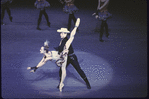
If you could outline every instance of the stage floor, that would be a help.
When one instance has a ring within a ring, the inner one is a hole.
[[[64,88],[62,93],[56,88],[59,82],[59,77],[58,75],[59,67],[56,66],[54,62],[47,62],[47,64],[40,68],[34,73],[30,73],[30,71],[26,69],[29,66],[36,66],[43,56],[39,51],[41,46],[43,46],[45,40],[50,40],[50,50],[54,50],[53,46],[54,47],[58,46],[61,39],[60,38],[59,33],[55,32],[62,27],[67,27],[68,15],[62,12],[62,8],[54,7],[47,9],[46,11],[49,17],[51,24],[50,28],[46,25],[46,21],[43,15],[42,20],[40,26],[42,30],[40,31],[36,29],[39,11],[35,8],[17,7],[12,7],[11,11],[13,18],[13,22],[10,22],[7,13],[5,14],[4,21],[5,25],[1,25],[1,89],[2,97],[5,98],[129,98],[147,97],[147,25],[140,22],[141,19],[133,18],[128,15],[124,15],[118,12],[111,12],[113,15],[113,17],[107,21],[109,28],[109,32],[110,36],[107,39],[104,34],[102,39],[106,42],[99,42],[99,32],[95,32],[95,29],[100,27],[101,22],[96,20],[92,15],[94,12],[93,10],[81,9],[74,15],[81,19],[79,30],[76,34],[72,45],[77,56],[79,62],[82,69],[85,73],[88,78],[91,85],[92,89],[87,89],[85,83],[71,65],[67,67],[67,74]],[[72,27],[74,27],[73,22],[72,23]]]

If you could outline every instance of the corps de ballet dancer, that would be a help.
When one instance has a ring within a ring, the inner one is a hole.
[[[51,22],[50,24],[49,20],[48,15],[45,10],[46,7],[50,7],[49,1],[48,3],[46,0],[36,0],[36,2],[34,4],[37,9],[41,9],[40,10],[37,26],[37,30],[41,30],[41,28],[39,26],[41,22],[42,16],[43,14],[45,16],[47,23],[48,26],[50,27]]]
[[[100,34],[99,38],[100,42],[104,42],[104,40],[102,38],[104,30],[104,26],[105,27],[106,35],[107,39],[109,35],[108,28],[107,19],[111,18],[112,16],[113,15],[108,12],[108,8],[109,0],[98,0],[98,5],[96,13],[93,13],[93,16],[94,14],[97,20],[98,18],[101,22],[102,20],[100,30]]]
[[[68,29],[64,28],[58,29],[57,32],[59,32],[63,31],[68,33],[68,32],[70,33],[70,37],[66,43],[65,44],[62,52],[60,53],[57,51],[49,51],[49,47],[48,43],[49,43],[48,41],[44,42],[44,46],[41,47],[40,52],[40,53],[44,55],[42,59],[38,64],[37,66],[33,67],[27,67],[28,70],[31,69],[30,73],[31,72],[35,72],[38,68],[43,66],[47,61],[56,61],[54,62],[58,65],[56,66],[59,66],[62,72],[60,84],[59,85],[59,89],[61,93],[62,91],[63,86],[64,88],[64,82],[66,75],[66,69],[67,59],[69,51],[69,48],[74,39],[74,37],[76,33],[76,31],[80,23],[80,18],[78,18],[76,22],[75,26],[71,33],[69,31],[65,31]]]
[[[67,28],[70,32],[71,26],[71,21],[73,20],[75,25],[76,21],[76,18],[74,14],[75,13],[79,10],[74,4],[74,1],[76,0],[58,0],[64,5],[63,10],[65,13],[69,14],[68,23]]]
[[[12,3],[12,0],[1,0],[1,25],[5,25],[3,22],[4,17],[5,13],[5,9],[6,10],[9,16],[10,21],[12,22],[13,17],[11,16],[11,12],[9,8],[9,4]]]

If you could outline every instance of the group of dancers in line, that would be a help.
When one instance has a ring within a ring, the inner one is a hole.
[[[100,42],[104,42],[104,40],[102,39],[104,31],[104,27],[105,29],[107,39],[109,35],[108,28],[107,19],[111,18],[112,16],[113,15],[108,12],[108,8],[109,0],[98,0],[98,4],[97,11],[91,15],[95,16],[95,18],[101,21],[100,31],[99,40]],[[73,20],[74,24],[76,22],[76,18],[74,14],[79,10],[74,4],[74,1],[76,0],[59,0],[60,3],[64,5],[63,10],[65,13],[69,14],[67,29],[70,31],[71,27],[71,21]],[[50,7],[49,1],[48,3],[46,0],[36,0],[35,4],[34,2],[35,7],[38,7],[36,8],[41,10],[40,11],[37,24],[37,30],[41,30],[40,26],[39,28],[41,22],[42,16],[43,15],[45,16],[47,23],[47,24],[50,28],[51,23],[49,21],[48,14],[46,12],[45,8]],[[10,10],[9,8],[9,4],[13,1],[11,0],[1,0],[2,11],[1,16],[1,25],[6,25],[3,22],[5,11],[6,10],[9,16],[10,21],[12,22],[13,16],[12,18]]]
[[[88,89],[92,89],[91,88],[90,84],[85,74],[81,68],[78,61],[77,57],[74,52],[73,48],[71,44],[73,40],[80,23],[80,18],[75,19],[74,13],[78,11],[78,9],[74,4],[74,0],[59,0],[64,6],[63,10],[64,12],[69,14],[68,27],[66,28],[62,28],[57,30],[58,33],[60,33],[61,40],[59,46],[54,49],[57,51],[49,51],[49,48],[48,41],[44,42],[44,46],[41,47],[40,52],[41,53],[45,56],[43,58],[36,67],[27,67],[27,69],[31,69],[31,72],[35,72],[38,68],[43,66],[47,61],[51,61],[54,60],[58,67],[59,66],[60,68],[59,73],[60,81],[59,85],[57,87],[60,91],[61,93],[63,86],[64,88],[64,80],[66,76],[66,69],[69,64],[71,64],[76,70],[85,82],[87,86]],[[102,21],[100,31],[100,41],[103,42],[102,38],[104,30],[104,26],[105,27],[106,33],[106,37],[110,36],[109,35],[108,30],[107,19],[111,18],[112,15],[109,13],[107,8],[109,3],[109,0],[98,0],[98,4],[97,11],[92,15],[95,15],[96,18]],[[40,11],[38,20],[37,29],[40,30],[39,26],[41,21],[42,15],[44,15],[47,21],[47,24],[50,28],[50,24],[47,13],[46,14],[45,8],[50,6],[50,4],[45,0],[36,0],[35,5]],[[3,11],[7,10],[7,13],[8,11],[10,15],[9,16],[11,21],[12,21],[12,17],[10,13],[10,10],[8,10],[8,3],[12,2],[10,1],[12,0],[3,0],[1,1],[7,1],[6,4],[3,2],[4,6]],[[70,34],[71,22],[71,20],[75,21],[74,22],[75,26],[71,32]],[[67,35],[71,36],[69,37],[69,39]],[[5,13],[3,12],[2,12],[3,14]],[[3,21],[3,16],[2,19]]]

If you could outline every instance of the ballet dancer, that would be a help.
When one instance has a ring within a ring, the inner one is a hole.
[[[4,17],[5,13],[5,9],[6,10],[9,16],[10,21],[12,22],[13,17],[11,16],[11,12],[9,8],[9,4],[12,3],[12,0],[1,0],[1,8],[2,8],[1,12],[2,10],[1,15],[1,25],[5,25],[3,22]]]
[[[100,30],[100,34],[99,38],[100,42],[104,42],[104,40],[102,38],[104,30],[104,26],[105,27],[106,35],[107,39],[109,35],[108,28],[107,19],[111,18],[112,16],[113,15],[109,13],[107,7],[108,9],[109,0],[98,0],[98,5],[96,13],[93,13],[93,16],[94,14],[97,20],[98,18],[101,22],[102,20]]]
[[[61,79],[61,81],[59,85],[60,85],[59,88],[60,92],[62,92],[62,88],[64,87],[64,83],[63,83],[65,79],[66,75],[66,66],[68,54],[69,50],[68,50],[71,44],[74,39],[75,33],[76,35],[76,30],[78,27],[80,23],[80,19],[78,18],[74,28],[71,33],[70,36],[70,37],[66,43],[65,43],[63,51],[60,53],[57,51],[49,51],[49,47],[48,42],[47,40],[44,44],[45,45],[41,47],[40,52],[40,53],[44,55],[42,59],[38,64],[37,66],[33,67],[27,67],[28,70],[31,69],[30,73],[31,72],[35,72],[38,68],[43,66],[47,61],[52,61],[52,60],[56,62],[54,63],[58,64],[56,65],[62,68],[60,68],[62,72]],[[62,29],[58,29],[57,32],[61,32],[61,31],[65,32],[70,33],[66,28],[60,28]],[[63,33],[61,34],[59,35],[61,35],[65,34]]]
[[[45,16],[47,23],[48,26],[50,27],[51,22],[50,24],[48,16],[45,10],[45,8],[50,6],[49,2],[48,2],[45,0],[36,0],[35,4],[34,2],[35,7],[38,7],[36,8],[41,10],[40,11],[37,25],[37,30],[41,30],[41,28],[39,26],[41,22],[42,16],[43,14]]]
[[[76,0],[58,0],[64,5],[63,10],[65,13],[69,14],[68,23],[67,28],[70,32],[71,26],[71,21],[73,20],[75,24],[76,22],[76,18],[74,14],[75,13],[79,10],[74,4],[74,1]]]

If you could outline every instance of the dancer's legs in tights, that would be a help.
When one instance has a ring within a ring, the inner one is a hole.
[[[105,21],[105,25],[106,37],[108,37],[109,36],[108,27],[107,21]]]
[[[75,25],[76,21],[76,19],[74,15],[74,13],[70,14],[69,13],[68,24],[68,30],[70,30],[71,26],[71,20],[73,20]]]
[[[104,20],[102,20],[100,30],[100,34],[99,39],[102,43],[103,42],[102,38],[104,30],[105,23]]]
[[[70,14],[69,13],[68,24],[67,28],[70,32],[71,24],[72,16],[74,15]]]
[[[9,16],[10,21],[12,22],[12,19],[11,12],[8,6],[7,5],[6,10]]]
[[[5,13],[5,9],[6,10],[9,16],[10,21],[12,22],[12,19],[11,12],[8,6],[8,3],[4,3],[6,4],[2,4],[2,11],[1,15],[2,13],[1,18],[2,24],[3,22],[4,17]]]
[[[37,29],[41,30],[40,29],[39,26],[41,22],[43,11],[44,10],[40,10],[38,21],[37,25]]]
[[[108,27],[107,20],[102,20],[100,31],[100,37],[99,37],[101,42],[103,42],[102,38],[104,30],[104,26],[105,27],[106,35],[107,38],[109,35],[108,31]]]
[[[3,3],[2,6],[1,18],[2,24],[3,22],[3,21],[5,13],[5,7]]]
[[[43,13],[46,19],[47,23],[47,24],[50,28],[50,24],[48,16],[45,10],[44,8]]]
[[[75,14],[72,14],[72,18],[74,22],[74,25],[76,23],[76,19],[74,15]]]

